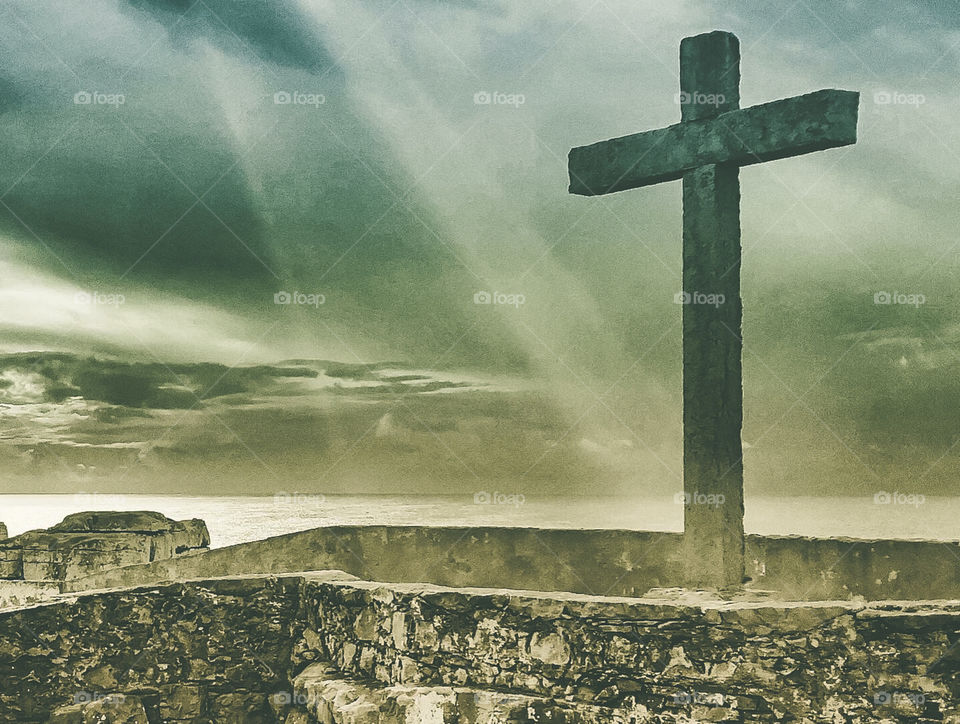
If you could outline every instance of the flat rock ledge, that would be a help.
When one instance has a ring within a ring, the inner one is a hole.
[[[345,677],[332,666],[325,664],[312,664],[293,679],[293,691],[273,695],[273,706],[281,715],[285,724],[325,724],[330,721],[354,724],[381,724],[385,722],[422,723],[467,722],[576,722],[580,724],[628,724],[642,719],[649,713],[641,706],[626,710],[514,693],[465,687],[443,686],[387,685]]]

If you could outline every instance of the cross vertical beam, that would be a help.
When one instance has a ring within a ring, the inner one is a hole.
[[[731,162],[704,165],[683,174],[683,288],[687,302],[683,307],[683,427],[684,555],[687,586],[725,589],[740,587],[744,574],[743,479],[741,435],[742,422],[740,261],[739,167]],[[683,39],[680,48],[681,121],[708,119],[739,107],[739,44],[736,36],[722,31]],[[707,294],[720,303],[698,303]]]
[[[859,93],[829,88],[739,110],[739,42],[733,34],[718,31],[683,39],[680,48],[681,122],[664,128],[624,136],[570,149],[568,165],[571,193],[592,197],[679,179],[683,180],[683,411],[684,436],[683,451],[685,585],[730,590],[742,586],[744,574],[742,427],[742,365],[740,277],[739,168],[856,143]]]

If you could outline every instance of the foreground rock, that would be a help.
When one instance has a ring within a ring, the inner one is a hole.
[[[391,722],[416,723],[435,722],[441,723],[480,722],[491,724],[522,722],[575,722],[579,724],[627,724],[631,721],[647,721],[651,718],[641,719],[648,712],[642,707],[624,711],[583,702],[484,689],[447,686],[385,685],[379,682],[344,678],[334,667],[324,664],[312,664],[293,679],[293,694],[282,693],[274,695],[275,710],[285,705],[292,707],[284,720],[284,724],[310,724],[333,722],[350,722],[376,724]]]
[[[139,697],[114,694],[88,701],[83,701],[84,697],[76,697],[82,701],[69,706],[61,707],[54,711],[47,724],[97,724],[108,722],[115,724],[149,724],[146,710]]]
[[[31,531],[0,541],[0,579],[34,582],[61,582],[110,569],[170,558],[188,552],[209,547],[209,536],[205,523],[198,519],[175,521],[159,513],[146,511],[126,512],[86,512],[69,515],[60,523],[46,530]]]

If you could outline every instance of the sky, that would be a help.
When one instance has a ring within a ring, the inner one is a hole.
[[[829,87],[861,91],[857,145],[742,169],[745,489],[749,495],[871,495],[880,490],[952,495],[960,468],[960,300],[957,293],[960,166],[960,10],[949,2],[760,2],[614,0],[502,1],[138,0],[9,0],[0,7],[0,453],[0,491],[212,492],[269,494],[296,486],[321,492],[464,492],[497,486],[530,494],[661,495],[680,489],[680,329],[681,197],[677,182],[590,199],[567,194],[566,154],[571,147],[678,122],[678,44],[683,37],[722,28],[741,38],[742,107]]]

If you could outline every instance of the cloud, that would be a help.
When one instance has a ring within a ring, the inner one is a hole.
[[[0,457],[6,465],[0,487],[13,492],[30,480],[34,491],[67,491],[76,485],[106,493],[144,489],[191,493],[202,483],[204,491],[235,494],[287,489],[292,485],[329,492],[382,492],[398,489],[437,493],[470,492],[477,486],[512,481],[529,490],[569,490],[586,474],[610,477],[579,454],[573,442],[561,444],[564,421],[547,397],[526,388],[522,381],[448,371],[404,370],[395,363],[351,365],[315,360],[293,360],[280,364],[230,368],[217,364],[128,362],[52,353],[28,353],[0,357]]]
[[[942,200],[956,197],[956,16],[940,6],[811,2],[775,12],[746,12],[742,3],[564,2],[356,3],[281,0],[266,10],[254,3],[34,0],[6,4],[0,26],[0,332],[2,352],[56,351],[74,356],[59,391],[18,366],[2,376],[9,420],[33,447],[8,450],[23,476],[55,464],[59,453],[88,472],[128,465],[181,487],[204,472],[247,491],[268,471],[237,441],[260,436],[268,468],[302,475],[362,450],[370,467],[336,468],[330,479],[364,484],[526,474],[582,486],[602,469],[611,489],[656,488],[680,459],[680,319],[672,299],[680,282],[681,210],[677,183],[594,200],[567,195],[565,155],[571,146],[677,122],[677,44],[684,35],[724,26],[741,36],[744,105],[835,85],[863,91],[858,145],[743,170],[742,198],[747,480],[754,490],[859,490],[877,475],[915,475],[942,487],[953,470],[953,452],[928,476],[926,464],[951,450],[957,318],[954,211]],[[208,379],[198,363],[276,365],[280,359],[336,359],[371,368],[315,369],[316,377],[226,376],[238,389],[188,409]],[[871,297],[882,289],[924,293],[931,302],[922,309],[877,308]],[[325,295],[323,307],[274,304],[280,291]],[[477,292],[523,295],[523,306],[474,304]],[[123,104],[74,103],[77,92],[124,95]],[[151,442],[188,410],[189,435]],[[877,103],[876,90],[924,97],[923,104]],[[372,427],[391,451],[348,446]],[[313,94],[322,104],[275,103],[276,92]],[[492,391],[489,379],[509,375],[526,379],[510,391]],[[441,446],[416,418],[443,429]],[[382,360],[406,360],[387,380]],[[165,374],[184,363],[187,383]],[[41,408],[56,422],[44,438]],[[387,409],[398,397],[412,408]]]

